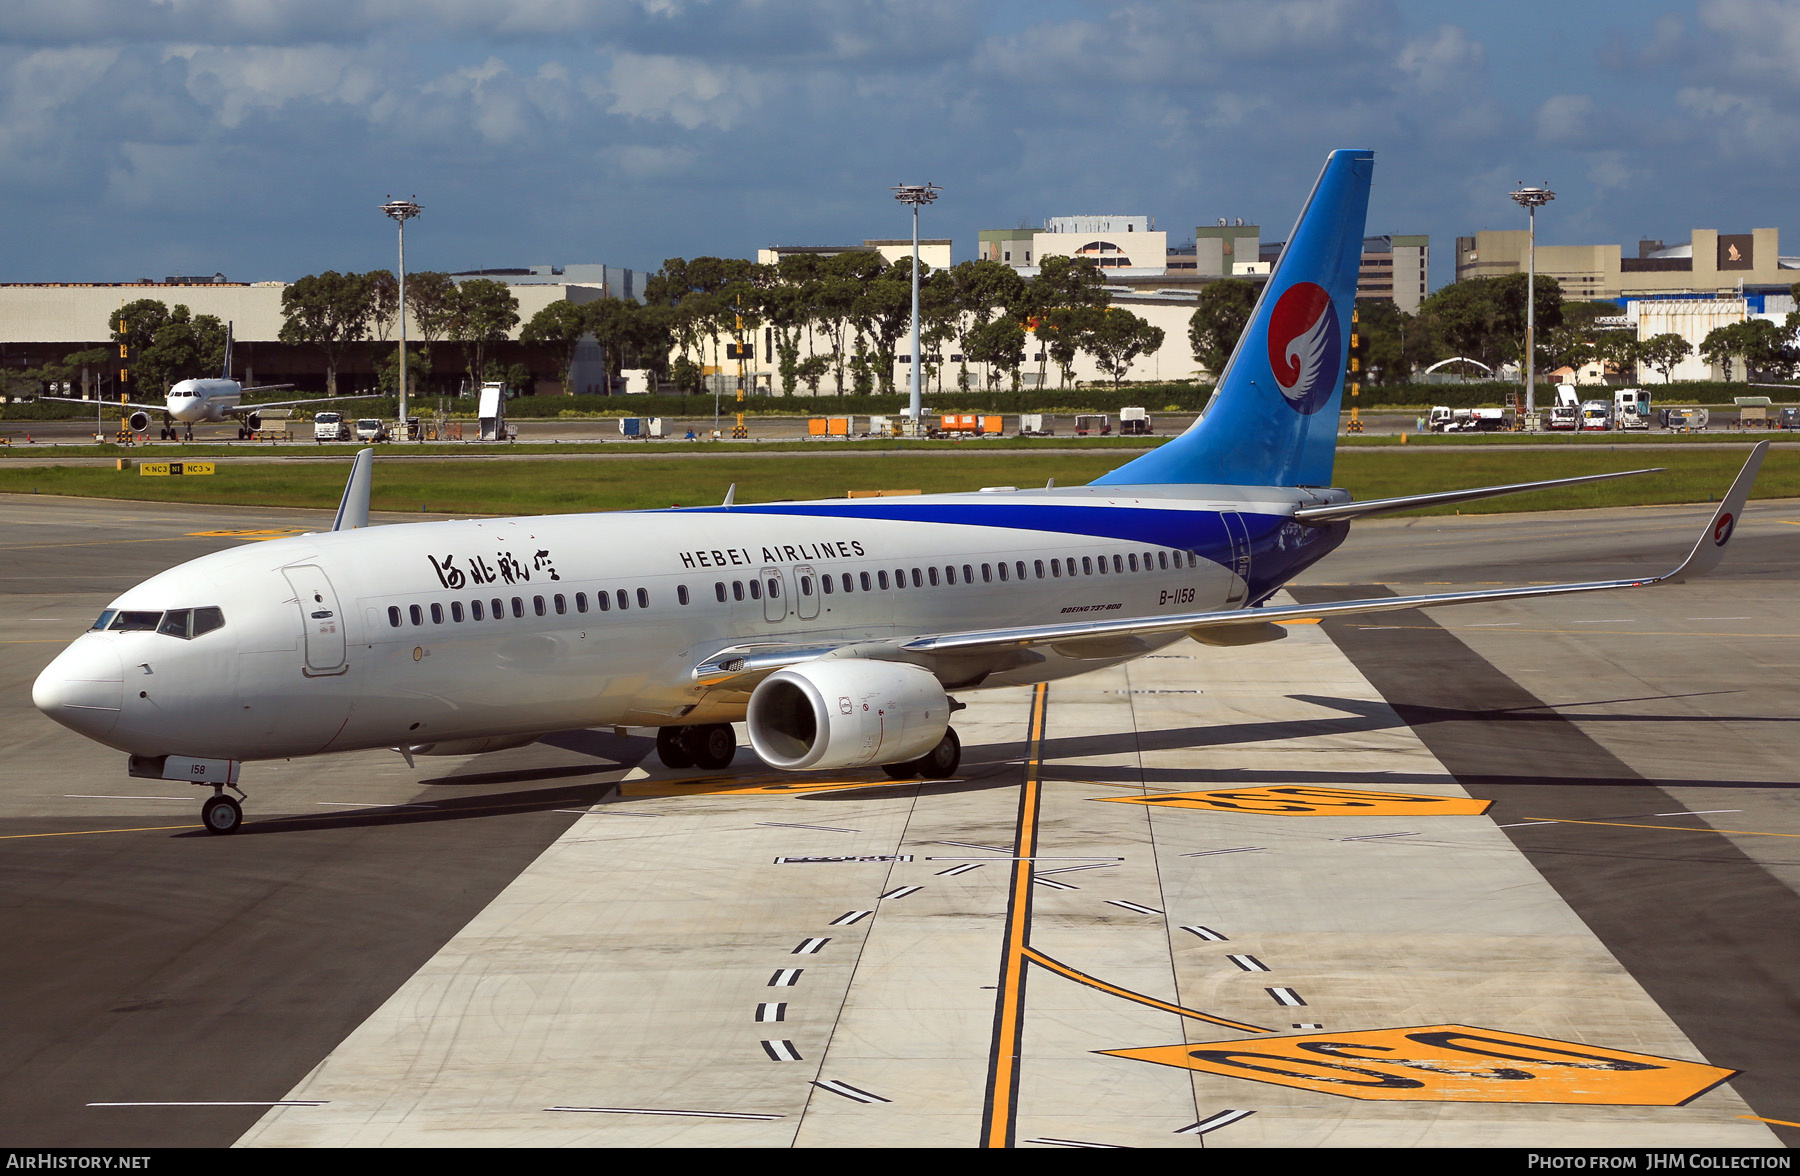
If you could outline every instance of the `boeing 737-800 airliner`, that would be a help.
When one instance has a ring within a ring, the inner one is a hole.
[[[1329,487],[1373,157],[1367,150],[1332,153],[1204,415],[1189,431],[1084,487],[618,513],[367,526],[370,451],[358,455],[334,529],[213,554],[169,570],[120,595],[36,680],[34,703],[58,722],[128,754],[130,774],[206,785],[205,827],[224,834],[239,826],[241,762],[390,746],[407,755],[468,754],[525,744],[547,733],[594,726],[654,726],[665,764],[717,768],[731,762],[741,721],[758,756],[777,769],[884,767],[894,777],[954,773],[960,748],[950,722],[957,692],[1043,682],[1118,663],[1189,637],[1205,645],[1244,645],[1284,637],[1283,620],[1643,586],[1703,573],[1719,561],[1765,450],[1758,446],[1686,561],[1665,576],[1299,606],[1265,604],[1288,580],[1341,544],[1354,517],[1580,481],[1584,478],[1362,502]]]

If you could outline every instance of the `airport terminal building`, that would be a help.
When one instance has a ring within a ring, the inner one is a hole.
[[[12,373],[59,362],[72,352],[110,346],[115,315],[126,304],[145,298],[187,307],[195,316],[210,315],[232,325],[234,375],[249,384],[294,384],[302,392],[324,392],[325,363],[318,346],[281,343],[282,297],[290,283],[277,281],[239,282],[215,275],[110,283],[0,283],[0,364]],[[562,299],[580,304],[604,297],[643,298],[644,272],[596,264],[464,271],[450,275],[459,281],[481,277],[505,283],[519,302],[519,323],[508,335],[515,343],[522,328],[540,309]],[[338,370],[341,392],[372,387],[380,346],[397,338],[393,324],[380,324],[363,345],[353,348]],[[433,371],[445,376],[463,371],[461,345],[441,339],[431,345]],[[556,371],[556,359],[533,355],[529,361],[534,371]],[[561,391],[555,380],[540,380],[542,392]]]

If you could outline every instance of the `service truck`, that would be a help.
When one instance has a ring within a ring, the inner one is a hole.
[[[1580,411],[1579,402],[1574,386],[1570,384],[1560,384],[1555,387],[1556,403],[1550,407],[1547,425],[1548,430],[1563,431],[1576,431],[1580,425]]]
[[[341,441],[346,439],[343,419],[340,413],[328,411],[320,411],[315,414],[313,422],[315,441],[322,443],[328,441]]]
[[[1580,405],[1580,430],[1585,431],[1607,431],[1611,426],[1611,408],[1607,402],[1599,400],[1587,400]]]
[[[509,440],[505,417],[506,390],[501,382],[489,382],[482,385],[478,400],[478,439],[484,441]]]
[[[1647,430],[1651,423],[1651,395],[1647,390],[1634,388],[1616,390],[1613,397],[1613,419],[1615,428],[1621,430]]]
[[[1452,409],[1446,406],[1433,406],[1426,422],[1426,430],[1430,432],[1478,432],[1501,431],[1506,428],[1505,410],[1496,408]]]
[[[1142,407],[1127,406],[1120,409],[1120,435],[1153,435],[1153,423],[1146,410]]]

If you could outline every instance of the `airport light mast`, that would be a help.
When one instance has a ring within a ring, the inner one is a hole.
[[[898,185],[893,188],[896,200],[912,207],[912,244],[913,248],[910,377],[910,412],[913,436],[919,436],[921,431],[922,395],[921,389],[922,365],[920,327],[919,207],[935,202],[941,189],[935,184],[928,183],[923,185]]]
[[[397,200],[391,198],[380,207],[384,213],[397,222],[399,231],[398,286],[398,387],[399,425],[404,439],[410,439],[408,407],[408,381],[406,339],[406,319],[404,229],[406,221],[420,214],[421,208],[414,200]]]
[[[1510,194],[1511,199],[1528,210],[1530,233],[1528,251],[1528,302],[1525,344],[1526,378],[1526,421],[1536,424],[1535,401],[1535,211],[1553,200],[1556,194],[1544,187],[1522,187]]]

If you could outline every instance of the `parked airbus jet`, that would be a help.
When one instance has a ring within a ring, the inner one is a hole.
[[[218,423],[230,418],[237,418],[239,440],[243,439],[261,427],[260,413],[270,409],[287,408],[345,400],[374,398],[374,394],[305,399],[244,405],[241,401],[244,389],[241,383],[231,377],[231,340],[228,332],[222,374],[216,378],[191,378],[174,383],[161,406],[126,402],[119,406],[132,410],[127,420],[132,432],[145,432],[150,427],[151,413],[162,413],[161,440],[175,440],[185,425],[185,439],[193,441],[193,425],[199,423]],[[40,399],[64,402],[90,404],[94,402],[74,398],[45,396]],[[291,388],[291,384],[257,386],[252,390],[261,392]]]
[[[665,765],[717,769],[732,761],[740,721],[761,760],[778,769],[883,767],[893,777],[953,774],[959,762],[954,693],[1050,681],[1127,660],[1189,637],[1205,645],[1246,645],[1284,637],[1282,622],[1365,612],[1643,587],[1702,574],[1720,561],[1766,448],[1758,445],[1685,562],[1663,576],[1297,606],[1267,604],[1287,581],[1340,545],[1356,517],[1595,479],[1580,478],[1361,502],[1330,486],[1346,353],[1373,161],[1368,151],[1332,153],[1204,416],[1186,433],[1084,487],[985,491],[905,499],[837,500],[660,511],[441,522],[367,529],[370,450],[359,453],[333,530],[218,552],[171,569],[120,595],[36,680],[34,703],[56,721],[129,755],[129,774],[205,785],[204,826],[219,834],[239,828],[242,762],[385,746],[409,756],[469,754],[524,744],[550,732],[596,726],[654,726]]]

